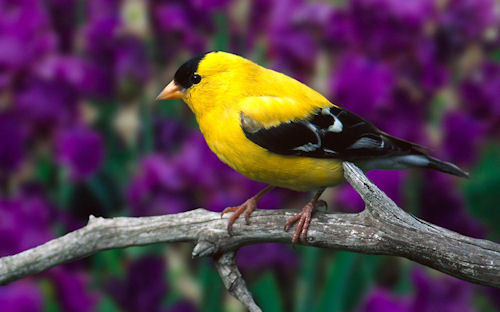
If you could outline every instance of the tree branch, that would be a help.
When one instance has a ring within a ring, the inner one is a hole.
[[[234,224],[231,237],[227,232],[227,218],[221,218],[219,213],[198,209],[173,215],[132,218],[123,217],[108,219],[91,217],[87,226],[42,245],[15,255],[0,258],[0,283],[4,284],[42,271],[63,263],[85,257],[102,250],[165,242],[196,242],[192,257],[213,256],[217,259],[217,267],[226,287],[252,311],[259,311],[234,263],[234,251],[244,245],[266,242],[290,243],[293,231],[287,232],[282,230],[285,221],[297,212],[292,210],[262,210],[253,212],[249,226],[240,219]],[[353,164],[344,162],[345,178],[363,198],[367,207],[362,213],[353,214],[316,212],[310,226],[306,245],[365,253],[401,256],[470,282],[496,287],[500,287],[500,245],[489,241],[467,237],[423,221],[405,212],[381,191]]]
[[[261,310],[256,304],[253,299],[251,294],[247,288],[244,280],[242,277],[236,264],[236,252],[227,252],[216,258],[216,267],[220,275],[227,290],[236,298],[251,312],[261,312]]]

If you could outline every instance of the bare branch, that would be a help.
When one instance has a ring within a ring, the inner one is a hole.
[[[108,219],[91,217],[87,226],[42,245],[15,255],[0,258],[0,283],[7,283],[69,261],[88,256],[102,250],[166,242],[196,242],[192,257],[212,256],[216,258],[219,272],[230,292],[239,299],[251,310],[259,311],[245,285],[234,263],[234,251],[244,245],[266,242],[290,243],[293,231],[285,232],[281,229],[288,219],[296,213],[292,210],[255,211],[251,218],[251,224],[247,225],[241,219],[234,224],[231,237],[227,232],[227,217],[222,219],[219,213],[199,209],[183,213],[152,217],[130,218],[123,217]],[[307,245],[365,253],[401,256],[465,280],[484,285],[500,287],[500,245],[489,241],[467,237],[423,221],[403,211],[381,191],[354,165],[346,162],[344,166],[345,177],[362,197],[366,204],[366,210],[357,214],[330,213],[316,212],[309,229]]]
[[[245,282],[240,273],[236,264],[235,258],[236,252],[227,252],[216,258],[217,258],[216,265],[218,272],[221,277],[226,288],[232,295],[236,298],[251,312],[260,312],[262,311],[256,304],[253,299],[251,294],[247,288]]]

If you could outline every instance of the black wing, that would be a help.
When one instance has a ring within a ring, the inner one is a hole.
[[[267,128],[260,126],[258,122],[241,112],[241,126],[247,138],[256,144],[274,153],[285,155],[295,155],[319,158],[337,158],[347,160],[361,160],[368,157],[399,155],[411,153],[420,153],[414,148],[422,148],[415,144],[389,136],[377,129],[374,125],[355,114],[340,108],[332,106],[327,108],[320,109],[306,120],[297,120],[284,123],[277,126]]]

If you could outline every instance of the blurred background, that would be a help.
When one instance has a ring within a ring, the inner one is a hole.
[[[500,4],[494,0],[349,0],[321,1],[291,0],[148,0],[1,0],[0,9],[0,256],[10,255],[38,245],[85,225],[90,214],[98,216],[146,216],[181,212],[200,207],[215,211],[241,203],[263,186],[245,178],[221,163],[208,149],[187,106],[180,101],[155,103],[156,94],[171,80],[177,67],[189,58],[207,50],[227,50],[287,74],[315,88],[336,103],[365,117],[387,133],[434,148],[433,155],[456,163],[471,172],[470,181],[423,170],[369,172],[369,177],[404,209],[432,223],[469,236],[500,242]],[[500,291],[458,280],[401,258],[367,255],[280,244],[263,244],[241,248],[237,261],[258,304],[266,311],[499,311]],[[191,259],[191,244],[165,244],[108,251],[0,287],[1,311],[244,311],[240,304],[227,294],[210,259]],[[362,201],[347,184],[325,192],[331,210],[354,212],[362,210]],[[277,189],[262,198],[260,209],[301,208],[310,195]]]

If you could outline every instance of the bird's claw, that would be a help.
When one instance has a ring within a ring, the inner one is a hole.
[[[296,244],[299,240],[299,238],[301,242],[306,242],[307,238],[307,232],[312,216],[312,205],[308,204],[303,210],[288,220],[284,227],[286,232],[294,223],[298,221],[295,232],[292,238],[292,245]]]
[[[292,238],[292,245],[295,245],[299,240],[304,243],[307,242],[307,234],[308,230],[312,217],[313,212],[315,207],[322,206],[326,206],[326,202],[322,200],[318,200],[316,201],[312,201],[307,204],[303,207],[302,211],[298,213],[294,216],[288,220],[284,227],[284,230],[287,231],[292,225],[298,221],[295,232]]]
[[[228,223],[227,228],[228,233],[231,234],[231,230],[233,225],[240,215],[244,213],[244,216],[246,224],[250,224],[249,220],[250,216],[252,213],[257,207],[256,199],[252,197],[252,198],[249,199],[244,203],[238,206],[230,207],[228,207],[223,210],[221,214],[221,219],[224,214],[231,212],[233,212],[233,214],[229,219]]]

